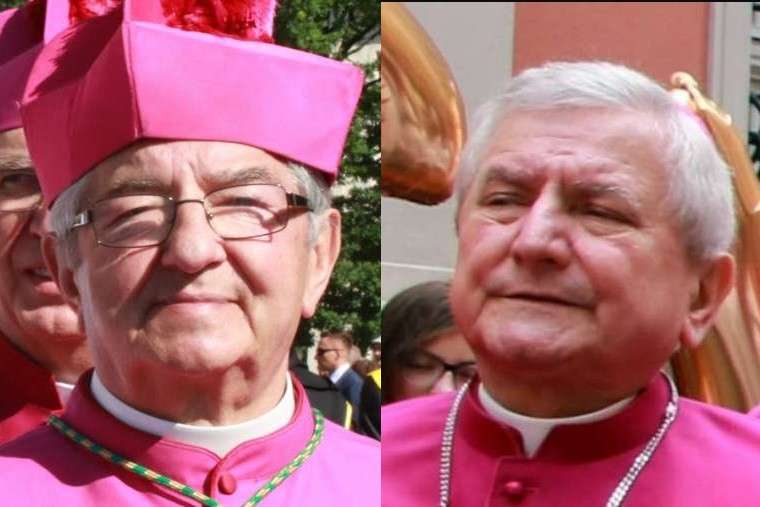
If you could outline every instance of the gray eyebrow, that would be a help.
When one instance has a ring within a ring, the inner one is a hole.
[[[588,197],[599,197],[610,196],[623,200],[627,203],[640,209],[641,205],[640,197],[633,191],[636,181],[619,173],[613,176],[608,172],[599,175],[594,179],[583,181],[576,181],[569,183],[568,189],[571,193],[584,195]],[[518,164],[508,161],[500,161],[484,168],[485,175],[482,180],[482,186],[486,186],[490,183],[503,183],[521,186],[530,185],[531,180],[535,177],[535,170],[531,168],[529,162],[520,160]],[[601,162],[601,166],[606,166],[605,162]]]
[[[569,190],[576,195],[580,194],[587,197],[605,197],[610,196],[621,200],[639,209],[641,208],[641,202],[640,197],[631,190],[630,185],[625,185],[620,183],[600,181],[589,181],[587,182],[574,182],[569,185]]]
[[[169,190],[169,186],[156,180],[146,179],[125,179],[118,180],[104,193],[92,201],[95,202],[108,198],[117,197],[125,195],[146,193],[147,194],[166,194]]]
[[[264,167],[257,166],[251,167],[250,166],[233,169],[228,169],[213,173],[206,179],[216,184],[227,185],[231,185],[251,183],[275,182],[275,178],[270,170]]]
[[[491,183],[502,183],[522,185],[527,183],[535,177],[535,171],[520,165],[514,165],[506,163],[499,163],[488,166],[483,170],[485,174],[482,180],[481,186],[486,186]]]
[[[110,189],[92,202],[96,202],[108,198],[138,194],[149,194],[166,195],[171,193],[171,185],[149,178],[126,178],[117,180],[112,184]],[[261,167],[246,167],[236,169],[221,171],[212,175],[208,178],[215,186],[232,186],[242,184],[266,182],[271,182],[273,178],[271,173],[268,169]]]

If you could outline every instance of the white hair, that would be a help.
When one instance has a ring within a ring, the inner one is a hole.
[[[51,226],[59,241],[63,246],[69,262],[77,258],[76,242],[72,240],[71,227],[77,214],[83,211],[87,205],[86,194],[94,172],[90,171],[60,194],[52,206],[50,216]],[[331,208],[332,198],[330,189],[322,175],[317,171],[291,161],[286,161],[287,165],[304,193],[310,208],[309,214],[309,245],[314,245],[324,224],[323,219],[327,210]]]
[[[309,244],[314,245],[324,224],[323,220],[326,211],[330,209],[332,205],[332,195],[329,187],[321,173],[313,169],[309,169],[302,165],[291,161],[286,163],[295,177],[301,185],[310,208],[309,217],[310,228],[309,239]]]
[[[731,174],[703,125],[672,98],[664,88],[643,74],[623,66],[604,62],[553,62],[523,72],[508,82],[503,91],[480,107],[474,116],[471,134],[464,149],[456,181],[457,198],[460,207],[473,181],[482,157],[498,127],[514,112],[546,111],[570,108],[613,108],[645,113],[653,118],[653,127],[662,132],[664,142],[663,165],[670,171],[666,203],[677,220],[687,252],[695,260],[705,260],[730,249],[735,235],[735,219]]]

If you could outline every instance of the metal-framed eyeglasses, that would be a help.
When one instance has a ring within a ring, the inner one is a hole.
[[[416,350],[401,357],[402,373],[405,379],[411,384],[419,388],[428,389],[433,387],[446,372],[451,372],[455,386],[459,387],[476,375],[477,369],[475,361],[468,361],[451,364],[445,361],[436,355],[423,350]]]
[[[343,349],[329,348],[317,348],[315,353],[317,357],[321,357],[330,352],[339,352]]]
[[[169,196],[146,194],[131,194],[105,198],[96,202],[88,209],[76,215],[70,230],[92,225],[97,244],[115,248],[140,248],[160,245],[169,237],[174,225],[179,204],[197,203],[203,206],[209,225],[221,238],[229,240],[242,240],[269,236],[283,230],[287,226],[291,209],[312,210],[305,196],[287,192],[280,184],[245,184],[220,188],[208,194],[202,199],[187,199],[179,200]]]

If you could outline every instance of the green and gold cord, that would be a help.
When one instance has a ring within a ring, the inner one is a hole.
[[[104,459],[148,480],[169,488],[207,507],[221,507],[220,502],[188,486],[130,460],[109,450],[94,442],[84,435],[78,432],[58,417],[51,415],[47,423],[72,441]],[[313,412],[315,425],[313,434],[305,446],[294,459],[279,471],[250,498],[242,507],[249,507],[258,505],[266,496],[280,485],[298,469],[313,453],[323,436],[324,424],[324,418],[320,411],[314,408]]]

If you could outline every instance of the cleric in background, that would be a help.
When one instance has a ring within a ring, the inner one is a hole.
[[[233,2],[195,3],[133,0],[109,14],[76,25],[51,41],[36,62],[25,91],[22,113],[32,158],[37,166],[56,235],[43,239],[44,254],[66,299],[79,310],[93,352],[94,371],[81,377],[61,418],[0,448],[0,483],[6,504],[79,506],[124,505],[352,505],[359,496],[369,505],[379,505],[379,443],[340,428],[312,409],[301,385],[287,373],[288,353],[301,317],[311,317],[326,286],[340,249],[340,214],[330,206],[329,184],[335,180],[346,134],[362,87],[362,73],[354,66],[271,44],[274,4]]]
[[[46,1],[32,2],[22,8],[0,12],[0,444],[42,424],[53,411],[60,410],[68,397],[78,376],[90,366],[89,353],[75,313],[63,300],[44,263],[41,252],[41,239],[48,231],[47,209],[42,205],[42,194],[27,148],[18,107],[26,80],[36,56],[41,51],[44,32],[52,34],[68,26],[68,3],[64,0],[48,0],[46,21]]]
[[[621,65],[579,62],[550,64],[523,72],[482,109],[464,154],[457,181],[459,254],[452,285],[451,302],[456,322],[475,353],[480,376],[459,391],[390,405],[383,412],[383,504],[395,507],[430,505],[476,506],[491,505],[686,505],[691,506],[756,505],[760,498],[760,424],[744,415],[679,397],[672,380],[659,371],[676,349],[698,345],[731,287],[734,265],[730,252],[735,224],[730,173],[701,122],[650,79]]]

